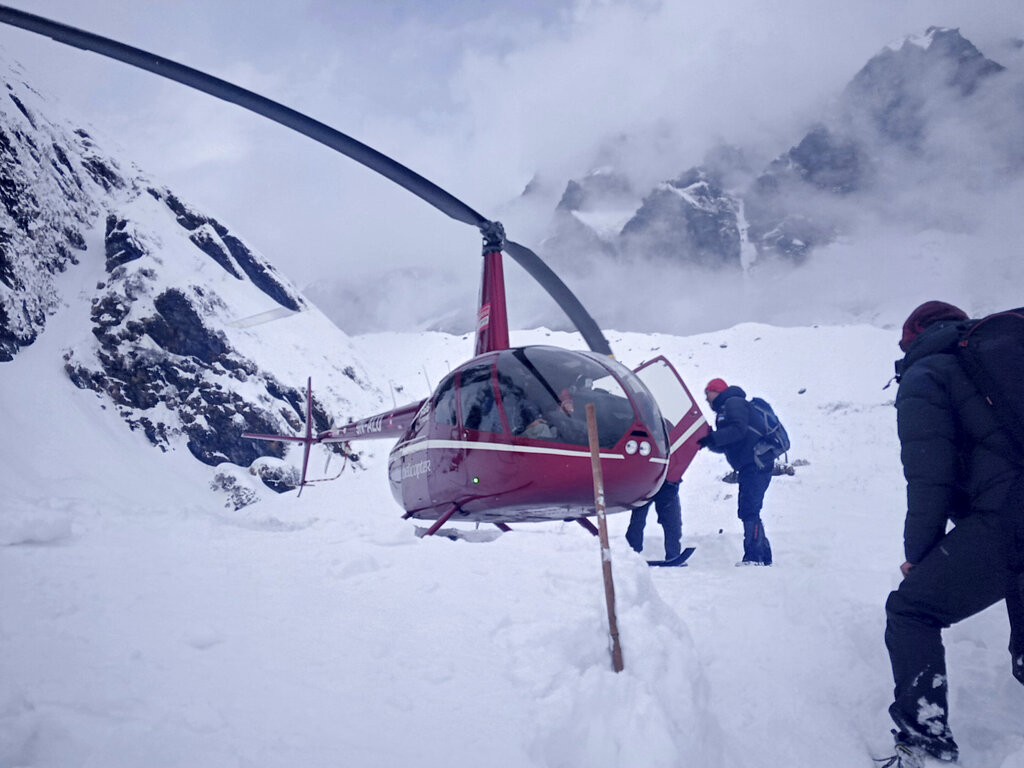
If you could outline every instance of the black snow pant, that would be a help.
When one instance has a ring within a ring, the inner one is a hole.
[[[673,560],[681,554],[681,506],[678,493],[680,483],[666,480],[649,503],[633,510],[626,534],[627,541],[636,552],[643,551],[644,530],[647,516],[651,502],[655,505],[658,521],[664,532],[665,560]]]
[[[1013,676],[1024,685],[1024,569],[1016,575],[1015,584],[1011,586],[1006,598],[1007,608],[1010,620],[1011,634],[1009,650],[1011,655]]]
[[[941,631],[1005,598],[1014,630],[1011,645],[1024,643],[1024,629],[1019,581],[1024,534],[1021,520],[995,513],[975,513],[959,522],[908,574],[897,590],[890,594],[886,604],[887,620],[885,640],[889,652],[895,685],[893,703],[889,709],[890,715],[911,742],[921,746],[934,756],[947,760],[956,758],[958,750],[948,724],[948,685]]]
[[[769,565],[773,562],[770,543],[765,533],[761,515],[764,497],[772,479],[772,466],[760,470],[752,463],[738,470],[738,516],[743,523],[744,533],[744,550],[743,561]]]

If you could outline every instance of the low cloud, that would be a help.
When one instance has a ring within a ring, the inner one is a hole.
[[[857,70],[884,46],[934,25],[957,27],[984,52],[1019,74],[1024,11],[1018,1],[917,0],[834,5],[802,0],[769,10],[757,0],[703,4],[669,0],[586,0],[556,3],[524,0],[507,7],[471,0],[398,9],[390,4],[309,0],[283,8],[241,1],[160,3],[122,0],[16,0],[10,4],[173,57],[298,108],[396,158],[486,215],[502,218],[511,237],[539,250],[550,209],[569,179],[586,173],[610,151],[617,152],[639,190],[679,174],[721,141],[739,144],[770,157],[786,151],[825,110]],[[184,197],[236,228],[301,286],[335,280],[374,296],[385,281],[384,311],[360,310],[388,327],[412,327],[473,308],[476,296],[442,295],[441,285],[477,280],[479,239],[474,232],[356,164],[281,128],[130,68],[17,31],[3,29],[0,45],[26,63],[26,73],[123,146],[127,156]],[[1019,125],[1002,124],[995,109],[988,126],[945,124],[931,137],[933,150],[972,170],[959,185],[945,178],[942,196],[895,188],[887,205],[902,206],[920,225],[894,232],[870,229],[820,252],[806,271],[760,265],[760,276],[702,277],[668,266],[641,277],[630,264],[607,265],[599,275],[568,272],[565,276],[601,323],[611,327],[674,331],[700,330],[749,319],[807,322],[809,318],[872,317],[871,300],[908,275],[887,266],[899,253],[934,292],[969,290],[951,265],[954,255],[981,247],[1011,251],[1019,236],[1007,189],[997,193],[1000,162],[1024,155]],[[559,316],[543,292],[526,287],[509,268],[514,322],[556,324]],[[516,200],[537,174],[549,187],[544,206]],[[410,265],[459,275],[454,282],[401,273]],[[1003,93],[985,96],[994,101],[1021,100],[1018,76]],[[988,145],[962,141],[967,129],[988,131]],[[431,287],[432,297],[397,287],[401,281]],[[941,224],[960,215],[961,228]],[[921,188],[938,182],[918,177]]]

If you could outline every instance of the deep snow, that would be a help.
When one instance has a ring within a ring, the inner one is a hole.
[[[211,472],[182,449],[163,454],[63,375],[60,356],[69,308],[15,362],[0,367],[0,413],[5,433],[0,463],[0,766],[138,768],[398,766],[436,767],[815,766],[862,768],[891,747],[886,711],[892,686],[883,639],[885,595],[898,584],[904,500],[889,379],[897,331],[863,326],[791,328],[749,325],[693,337],[608,333],[619,360],[632,365],[656,354],[667,354],[695,390],[717,375],[773,402],[792,435],[796,475],[774,479],[763,518],[777,559],[773,568],[736,568],[742,537],[723,458],[701,452],[683,480],[684,543],[698,548],[686,569],[650,569],[624,543],[627,515],[609,517],[618,619],[626,670],[612,672],[598,542],[575,523],[524,525],[490,543],[417,538],[388,491],[385,466],[389,442],[364,443],[363,468],[295,496],[266,494],[257,504],[232,512],[209,488]],[[1010,676],[1005,613],[1002,604],[947,632],[953,728],[969,768],[1024,767],[1024,691]],[[352,338],[352,347],[384,393],[390,381],[412,400],[471,353],[472,339],[434,334],[389,334]],[[514,331],[513,343],[579,343],[571,334]],[[651,514],[645,556],[662,557],[662,535]],[[270,343],[265,356],[292,354]],[[319,362],[309,361],[316,388]],[[366,414],[380,409],[368,395]]]

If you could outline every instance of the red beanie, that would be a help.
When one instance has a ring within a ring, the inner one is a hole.
[[[902,336],[899,346],[905,353],[911,344],[921,332],[934,323],[945,320],[956,321],[968,320],[968,315],[956,306],[943,302],[934,300],[923,303],[912,312],[904,323],[902,330]]]
[[[710,391],[719,392],[719,393],[727,389],[728,387],[727,383],[722,378],[715,378],[708,382],[705,388],[705,392]]]

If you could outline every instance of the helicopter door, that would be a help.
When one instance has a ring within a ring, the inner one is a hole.
[[[698,450],[697,440],[710,431],[704,416],[679,374],[663,355],[645,363],[634,371],[655,398],[663,417],[669,425],[670,458],[667,480],[679,481]]]
[[[451,447],[458,444],[459,436],[456,394],[457,371],[448,375],[438,387],[433,399],[430,417],[431,421],[429,429],[431,440],[444,447],[438,450],[431,451],[432,464],[424,486],[416,488],[418,492],[423,493],[432,504],[448,501],[452,498],[451,489],[462,485],[463,472],[461,466],[462,452]]]

